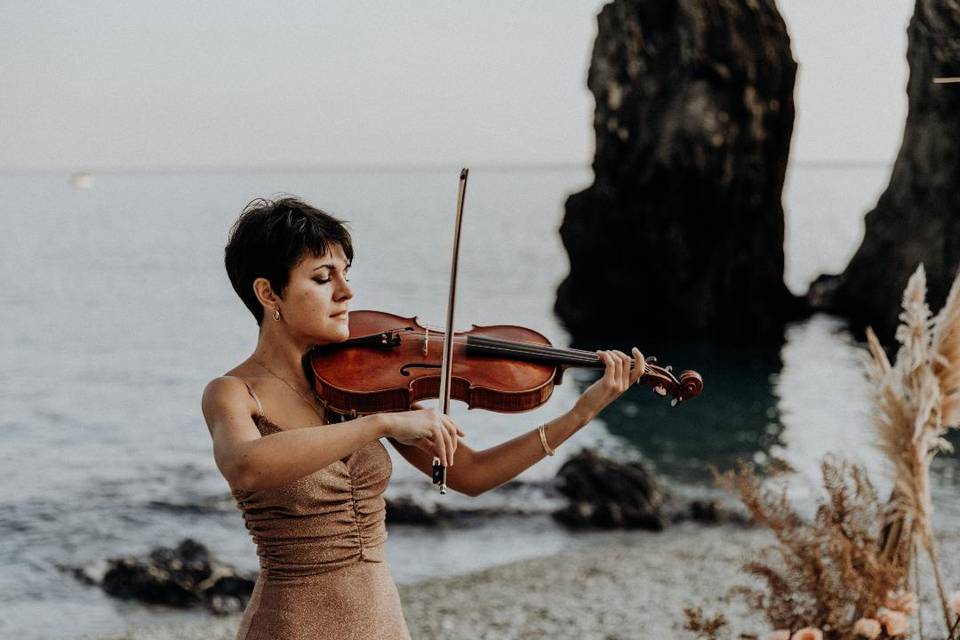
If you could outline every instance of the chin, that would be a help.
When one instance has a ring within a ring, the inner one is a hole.
[[[319,328],[316,332],[312,334],[314,338],[312,344],[319,345],[344,342],[350,338],[349,326],[338,324],[340,326]]]
[[[332,341],[337,342],[342,342],[348,340],[350,336],[350,332],[348,324],[342,324],[335,332]]]

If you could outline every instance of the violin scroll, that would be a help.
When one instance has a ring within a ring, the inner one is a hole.
[[[652,388],[654,392],[661,396],[672,396],[671,406],[675,406],[681,402],[698,396],[703,390],[703,379],[697,371],[686,370],[681,373],[678,379],[672,372],[672,366],[661,367],[655,364],[657,358],[651,357],[646,359],[644,374],[638,379],[638,383]]]

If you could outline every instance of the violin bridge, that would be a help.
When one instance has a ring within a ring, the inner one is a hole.
[[[379,334],[379,336],[370,336],[375,338],[379,344],[379,345],[390,348],[399,346],[401,343],[400,337],[396,331],[386,331]],[[365,339],[359,339],[358,341]]]
[[[425,327],[425,335],[423,348],[422,352],[424,357],[428,357],[429,339],[429,327]]]

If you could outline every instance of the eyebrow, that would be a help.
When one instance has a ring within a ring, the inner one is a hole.
[[[327,268],[336,269],[338,265],[330,264],[324,264],[314,268],[313,271],[315,271],[319,270],[323,268]],[[351,263],[347,262],[343,269],[347,269],[351,267]]]

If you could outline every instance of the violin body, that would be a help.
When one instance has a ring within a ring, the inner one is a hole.
[[[357,414],[408,410],[418,400],[438,397],[444,333],[422,327],[417,320],[379,311],[354,311],[349,314],[350,337],[348,341],[314,348],[308,355],[316,392],[332,410],[342,413]],[[514,325],[474,326],[471,330],[454,334],[451,397],[466,402],[469,408],[479,408],[502,412],[520,412],[533,409],[545,403],[563,374],[555,365],[481,354],[468,339],[472,335],[550,346],[549,340],[532,329]],[[482,357],[482,366],[477,366],[477,357]]]
[[[366,310],[349,312],[350,337],[346,341],[314,347],[304,358],[304,369],[318,396],[331,411],[350,415],[409,410],[416,401],[439,397],[444,333],[421,326],[416,319],[383,312]],[[531,329],[514,325],[474,326],[468,331],[454,333],[450,396],[464,402],[470,407],[502,412],[523,412],[539,407],[551,396],[555,384],[561,383],[564,370],[569,366],[604,367],[595,352],[553,348],[546,337]],[[662,395],[669,391],[678,401],[698,395],[703,386],[700,376],[694,372],[683,372],[679,381],[667,370],[648,363],[647,372],[640,380]]]

